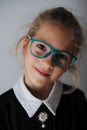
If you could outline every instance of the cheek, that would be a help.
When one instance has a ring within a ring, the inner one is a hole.
[[[52,78],[54,81],[60,78],[66,71],[66,70],[59,68],[55,68],[52,75]]]
[[[29,53],[25,56],[24,60],[25,68],[25,69],[28,68],[26,69],[30,69],[36,64],[34,63],[38,63],[37,62],[36,58]]]

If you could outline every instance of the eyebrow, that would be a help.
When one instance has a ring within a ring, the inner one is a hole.
[[[58,51],[60,49],[58,49],[54,47],[53,47],[51,43],[47,42],[41,38],[36,38],[30,37],[38,41],[45,43],[49,46],[53,48],[53,49]]]
[[[53,48],[54,50],[60,52],[58,51],[63,51],[70,54],[71,55],[73,55],[70,51],[62,49],[58,49],[52,46],[51,43],[46,42],[45,40],[40,40],[43,38],[34,38],[30,36],[32,40],[33,39],[34,39],[43,43],[47,44],[48,46]]]

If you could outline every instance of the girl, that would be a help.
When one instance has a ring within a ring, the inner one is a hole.
[[[84,40],[83,34],[80,26],[77,20],[71,12],[62,7],[58,7],[50,9],[43,12],[37,17],[32,24],[28,32],[19,41],[16,48],[16,52],[18,52],[19,45],[22,44],[22,53],[24,61],[25,74],[21,77],[13,87],[13,88],[6,92],[0,96],[0,130],[43,130],[41,129],[48,130],[72,130],[83,129],[83,130],[87,129],[87,124],[86,126],[87,118],[87,102],[85,97],[83,93],[80,89],[75,89],[79,81],[79,77],[78,72],[75,66],[75,62],[79,60],[77,57],[83,44]],[[73,85],[63,84],[59,79],[66,71],[66,70],[73,74]]]

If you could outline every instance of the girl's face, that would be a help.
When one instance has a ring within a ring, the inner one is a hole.
[[[52,54],[49,56],[45,58],[37,58],[33,56],[30,52],[30,44],[26,45],[28,46],[24,45],[23,48],[24,63],[25,67],[25,81],[28,86],[35,89],[44,89],[42,90],[49,88],[49,86],[52,86],[53,82],[58,79],[59,79],[62,74],[65,73],[66,70],[59,67],[55,66],[54,65],[52,62]],[[70,34],[66,30],[62,28],[58,28],[57,26],[48,24],[43,24],[37,32],[33,37],[34,38],[41,40],[42,40],[48,43],[52,46],[57,49],[64,50],[66,50],[70,52],[73,52],[73,45],[70,38]],[[25,43],[23,44],[26,44],[26,40]]]

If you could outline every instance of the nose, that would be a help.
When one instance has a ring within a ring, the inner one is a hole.
[[[51,55],[45,58],[41,59],[42,64],[43,63],[46,68],[48,68],[52,69],[54,66],[52,60],[53,56]]]

